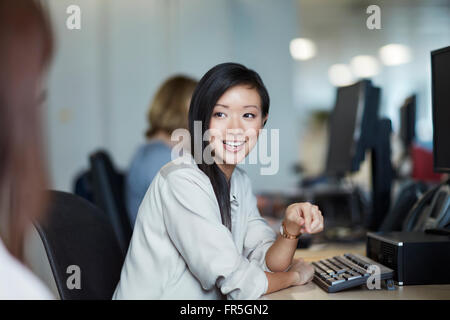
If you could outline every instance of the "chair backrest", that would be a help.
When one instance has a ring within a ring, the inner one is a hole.
[[[100,150],[92,154],[90,158],[94,202],[108,217],[124,254],[126,254],[132,233],[131,225],[125,204],[124,187],[124,178],[122,174],[116,170],[110,157],[105,151]]]
[[[398,231],[402,231],[403,225],[410,211],[421,196],[421,195],[425,193],[427,189],[427,185],[421,182],[412,180],[404,183],[404,184],[399,186],[399,190],[396,198],[391,208],[386,215],[380,227],[379,231],[384,232]]]
[[[47,254],[61,300],[92,299],[111,299],[116,286],[119,281],[124,258],[112,228],[109,222],[99,208],[86,200],[72,194],[56,191],[50,191],[50,207],[45,221],[35,224]]]
[[[90,170],[84,170],[81,172],[75,177],[72,190],[74,194],[75,194],[91,202],[94,202],[93,196],[92,175]]]

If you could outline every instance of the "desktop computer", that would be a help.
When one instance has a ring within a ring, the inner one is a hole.
[[[445,235],[438,235],[421,232],[414,232],[368,233],[366,252],[367,257],[385,266],[394,270],[394,279],[398,285],[448,284],[450,284],[450,244],[450,237]]]
[[[418,200],[410,211],[403,225],[403,231],[394,233],[374,232],[368,234],[367,238],[366,257],[348,254],[318,261],[313,263],[315,269],[314,282],[327,292],[336,292],[358,286],[364,283],[369,276],[367,270],[371,263],[379,267],[381,279],[387,279],[388,288],[392,288],[391,280],[395,279],[399,284],[434,284],[450,283],[448,272],[450,265],[450,179],[427,192]],[[450,136],[450,93],[448,89],[450,82],[450,47],[431,52],[432,88],[432,110],[434,134],[433,139],[434,168],[435,172],[450,173],[450,151],[448,147]]]

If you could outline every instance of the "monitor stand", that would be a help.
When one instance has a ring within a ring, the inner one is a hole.
[[[377,231],[380,227],[384,219],[390,208],[391,198],[391,190],[394,173],[391,160],[391,136],[392,128],[390,119],[381,119],[378,121],[377,132],[377,137],[375,145],[371,148],[372,166],[372,209],[366,223],[367,228],[372,231]]]

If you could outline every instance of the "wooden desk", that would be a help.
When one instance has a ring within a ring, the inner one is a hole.
[[[395,300],[399,299],[406,300],[426,300],[431,299],[446,300],[450,300],[450,285],[432,285],[410,286],[396,286],[396,290],[390,292],[382,286],[382,290],[369,290],[367,287],[363,286],[336,293],[327,293],[313,282],[311,282],[305,285],[292,287],[263,296],[259,299],[266,300],[357,300],[361,299],[366,300]],[[320,245],[315,245],[308,249],[298,249],[295,254],[295,258],[302,258],[309,262],[315,261],[346,253],[356,253],[365,255],[365,243],[354,245],[338,245],[334,244]]]

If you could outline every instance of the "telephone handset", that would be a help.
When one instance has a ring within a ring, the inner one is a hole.
[[[402,231],[424,231],[428,229],[445,228],[443,229],[450,227],[450,189],[449,180],[433,188],[424,194],[416,203],[410,211],[403,225]]]

